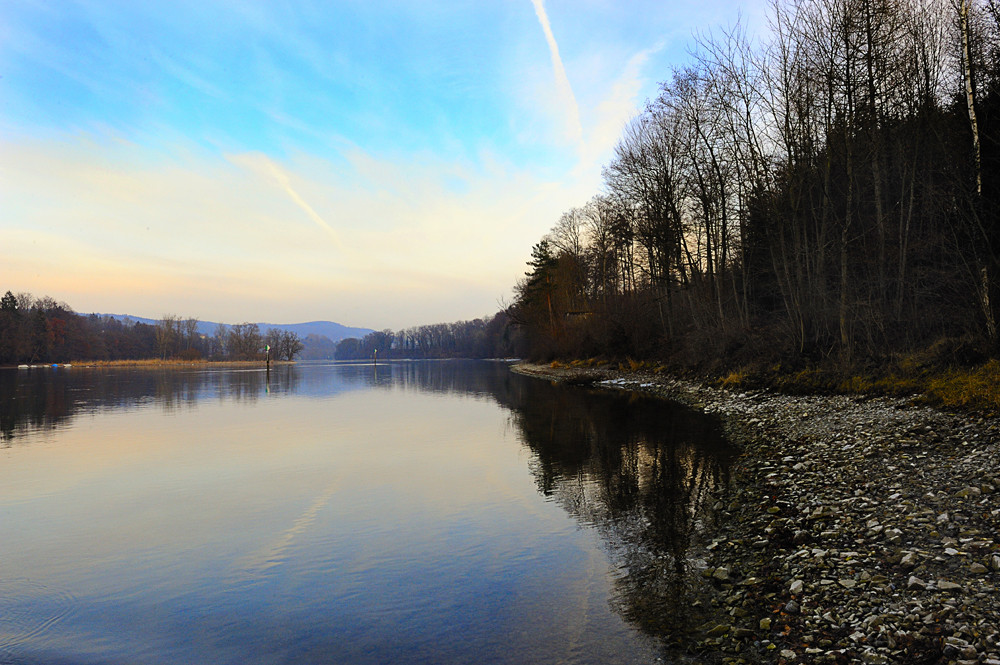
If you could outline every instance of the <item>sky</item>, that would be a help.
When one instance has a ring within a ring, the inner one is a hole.
[[[120,313],[155,318],[170,314],[221,322],[264,321],[286,324],[320,319],[381,330],[489,316],[509,301],[532,248],[568,209],[584,204],[601,189],[601,166],[607,162],[623,127],[675,68],[689,62],[694,34],[743,22],[752,30],[763,22],[765,0],[565,0],[300,0],[120,0],[60,1],[4,0],[0,5],[0,291],[28,292],[66,302],[79,312]]]

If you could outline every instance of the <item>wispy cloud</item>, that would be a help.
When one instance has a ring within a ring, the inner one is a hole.
[[[561,58],[558,47],[544,4],[543,0],[532,0],[536,15],[544,33],[549,48],[557,90],[563,103],[566,115],[567,131],[571,139],[578,143],[582,140],[583,132],[578,105]]]
[[[495,155],[464,163],[428,155],[417,158],[373,154],[356,147],[333,160],[299,152],[282,159],[255,152],[222,154],[183,142],[166,154],[129,142],[116,143],[83,134],[59,143],[0,141],[0,246],[18,248],[0,270],[11,289],[52,295],[83,311],[123,310],[154,318],[168,312],[226,321],[325,318],[374,327],[398,327],[481,316],[492,310],[522,272],[531,246],[564,209],[589,198],[589,189],[562,187]]]
[[[587,140],[580,150],[580,160],[575,171],[594,170],[606,159],[620,137],[625,123],[640,110],[642,92],[649,82],[644,73],[644,69],[651,58],[663,49],[665,42],[660,42],[651,47],[635,53],[627,62],[603,99],[597,104],[593,119],[593,124],[589,126]]]
[[[288,175],[283,171],[272,161],[266,157],[262,157],[270,173],[277,182],[295,203],[321,228],[329,234],[338,248],[343,250],[343,246],[339,235],[335,229],[322,218],[300,195],[292,186]]]
[[[682,52],[692,28],[725,15],[733,0],[707,0],[665,8],[659,3],[586,3],[574,12],[549,16],[545,0],[532,0],[534,17],[523,3],[379,3],[234,3],[198,0],[178,2],[119,3],[89,0],[54,9],[31,3],[0,3],[0,62],[4,63],[5,107],[0,116],[0,247],[18,248],[0,259],[4,288],[50,294],[86,311],[127,310],[150,317],[172,312],[228,321],[327,317],[374,327],[392,327],[484,315],[524,271],[531,245],[570,207],[581,205],[600,188],[600,166],[608,159],[624,123]],[[541,26],[551,60],[546,62],[536,26]],[[567,71],[587,73],[571,82]]]

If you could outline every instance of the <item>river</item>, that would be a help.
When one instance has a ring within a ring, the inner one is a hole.
[[[302,363],[271,368],[45,368],[0,370],[0,663],[34,664],[319,663],[651,663],[670,656],[661,647],[676,640],[690,614],[688,553],[708,519],[712,490],[726,480],[731,450],[710,417],[649,397],[559,385],[513,374],[503,362],[441,361],[378,364]]]

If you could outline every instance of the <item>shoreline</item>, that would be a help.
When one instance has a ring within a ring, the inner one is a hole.
[[[686,636],[687,649],[705,663],[940,663],[1000,665],[1000,418],[947,412],[904,398],[849,395],[785,395],[763,390],[729,390],[658,374],[611,369],[520,364],[511,371],[544,379],[649,393],[719,416],[726,434],[739,449],[730,484],[718,497],[714,532],[704,551],[694,553],[715,619]]]

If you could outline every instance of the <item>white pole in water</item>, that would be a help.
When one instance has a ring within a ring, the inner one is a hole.
[[[266,367],[269,372],[270,359],[269,361],[269,354],[270,346],[266,344]]]
[[[373,360],[373,364],[377,364],[377,349],[374,350]]]

